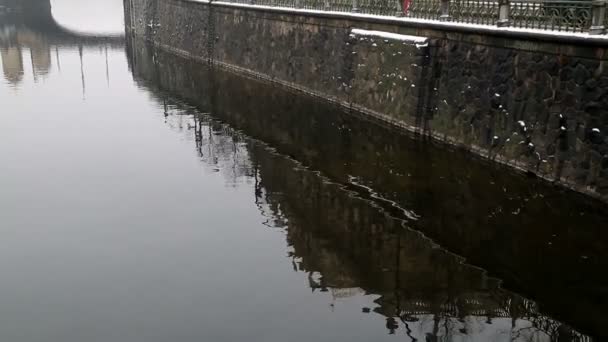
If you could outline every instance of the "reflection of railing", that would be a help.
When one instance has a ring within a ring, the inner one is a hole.
[[[573,32],[588,32],[592,34],[605,34],[605,29],[607,0],[227,0],[231,2],[304,9],[333,11],[340,12],[357,12],[361,13],[388,16],[399,16],[419,19],[438,20],[463,23],[534,29]]]

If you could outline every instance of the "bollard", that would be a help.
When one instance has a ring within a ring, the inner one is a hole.
[[[497,24],[498,27],[506,27],[510,26],[510,1],[508,0],[500,0],[498,1],[499,7],[499,16]]]
[[[441,0],[440,9],[440,18],[438,18],[442,21],[449,21],[451,18],[449,13],[450,5],[450,0]]]
[[[591,26],[589,30],[589,34],[594,35],[601,34],[605,34],[605,26],[606,4],[606,0],[592,0],[592,19]]]

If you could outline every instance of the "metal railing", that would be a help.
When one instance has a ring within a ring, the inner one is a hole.
[[[605,24],[608,20],[607,0],[224,0],[229,2],[270,6],[340,12],[353,12],[377,15],[406,17],[419,19],[448,21],[452,22],[487,25],[496,25],[500,27],[510,27],[571,32],[587,32],[591,34],[606,34]]]
[[[516,27],[563,31],[583,32],[588,31],[591,27],[593,7],[591,1],[565,1],[561,0],[541,1],[534,1],[516,0],[510,3],[510,17],[512,26]]]

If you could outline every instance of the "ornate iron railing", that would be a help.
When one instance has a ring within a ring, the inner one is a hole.
[[[282,7],[341,12],[351,12],[387,16],[396,16],[430,20],[437,20],[486,25],[510,26],[518,28],[576,32],[588,32],[592,34],[602,34],[606,32],[604,23],[608,22],[607,0],[223,0],[230,2]]]
[[[355,10],[362,13],[380,15],[401,15],[402,11],[402,8],[399,0],[357,0],[358,6]]]
[[[497,1],[477,0],[452,0],[449,5],[449,13],[451,21],[467,23],[482,24],[493,25],[497,23],[498,17],[498,11],[499,5]]]
[[[436,20],[440,19],[441,15],[441,0],[413,0],[410,5],[407,11],[406,15],[409,17]]]
[[[510,3],[510,18],[514,27],[531,28],[550,30],[582,32],[586,31],[591,27],[592,3],[588,1],[567,1],[561,0],[539,1],[518,0]]]

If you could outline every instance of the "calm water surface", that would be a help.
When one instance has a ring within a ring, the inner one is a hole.
[[[15,341],[588,341],[606,337],[608,282],[606,278],[606,210],[602,205],[446,149],[415,140],[331,106],[271,86],[192,63],[129,39],[126,45],[50,33],[0,16],[0,47],[3,77],[0,90],[0,339]]]

